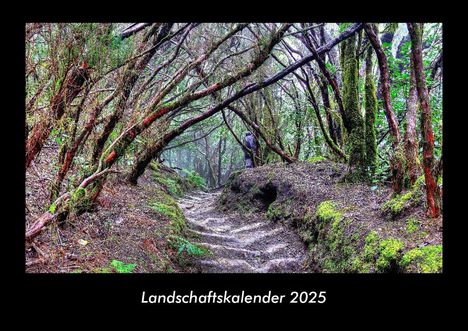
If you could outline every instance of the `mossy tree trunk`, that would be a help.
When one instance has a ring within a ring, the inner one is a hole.
[[[408,29],[411,37],[412,45],[412,56],[414,63],[414,69],[417,86],[417,90],[421,109],[421,125],[423,156],[423,164],[425,179],[426,193],[428,209],[428,214],[432,217],[438,217],[440,213],[440,192],[434,176],[434,138],[432,128],[431,108],[429,102],[429,95],[426,82],[423,64],[422,49],[422,41],[423,25],[419,23],[408,23]]]
[[[168,36],[174,23],[165,23],[160,25],[158,24],[146,34],[135,53],[138,54],[144,51],[149,45],[150,49],[142,58],[137,61],[130,63],[124,74],[123,81],[123,86],[120,92],[118,101],[114,112],[109,116],[102,132],[96,139],[92,155],[92,161],[96,162],[99,158],[110,135],[122,117],[125,109],[127,105],[127,101],[140,76],[158,49],[157,45],[160,45],[162,40]]]
[[[76,97],[89,77],[88,65],[83,63],[79,66],[75,64],[72,68],[61,81],[62,82],[57,93],[51,98],[50,105],[50,113],[45,116],[43,120],[38,122],[31,130],[31,132],[26,142],[25,151],[26,149],[25,168],[27,169],[35,158],[38,155],[51,132],[63,116],[66,108],[70,106],[72,102]]]
[[[390,89],[389,69],[387,59],[374,27],[370,24],[364,24],[364,28],[370,43],[375,51],[378,61],[380,72],[380,82],[385,114],[389,126],[391,137],[393,153],[390,160],[392,175],[392,188],[395,193],[400,193],[403,187],[404,173],[404,155],[400,145],[400,136],[398,122],[392,107]]]
[[[366,59],[365,84],[365,119],[366,153],[366,168],[369,170],[368,174],[371,178],[375,173],[377,153],[377,149],[375,125],[377,110],[377,102],[376,89],[372,72],[372,48],[369,48],[367,52]]]
[[[364,120],[359,107],[358,84],[358,61],[356,55],[356,35],[354,35],[342,43],[341,48],[341,64],[343,76],[343,105],[349,125],[348,135],[346,143],[346,148],[349,159],[350,172],[347,177],[349,181],[360,181],[364,179],[365,173],[365,133]]]

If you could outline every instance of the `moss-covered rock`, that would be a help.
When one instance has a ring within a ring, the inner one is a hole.
[[[386,272],[394,270],[398,265],[398,261],[400,260],[404,247],[404,243],[398,239],[389,238],[380,242],[379,249],[379,256],[376,261],[376,270],[380,272]]]
[[[421,201],[422,193],[422,187],[424,183],[424,177],[422,176],[417,179],[412,189],[405,193],[400,195],[397,195],[385,203],[382,208],[382,211],[390,214],[392,218],[395,218],[403,213],[405,210]]]
[[[431,245],[420,248],[416,248],[409,251],[404,254],[400,262],[400,265],[403,270],[407,272],[428,273],[440,273],[442,270],[443,259],[442,250],[442,245]]]
[[[276,221],[282,218],[287,216],[284,211],[284,210],[280,204],[274,202],[269,206],[266,214],[267,218],[272,221]]]
[[[318,221],[325,222],[327,223],[333,221],[339,221],[341,220],[343,216],[340,212],[336,210],[336,207],[333,201],[325,201],[321,203],[320,203],[318,207],[317,206],[316,216]]]
[[[161,186],[168,193],[174,197],[180,197],[184,195],[187,191],[199,188],[192,184],[189,179],[181,176],[176,172],[170,168],[169,168],[154,161],[150,163],[150,167],[152,170],[152,174],[153,180]]]

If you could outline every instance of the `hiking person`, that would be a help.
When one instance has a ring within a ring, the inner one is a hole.
[[[257,151],[257,143],[255,138],[250,131],[248,132],[247,132],[244,139],[244,143],[245,147],[243,147],[245,164],[245,168],[253,168],[254,166],[253,156],[254,158]]]

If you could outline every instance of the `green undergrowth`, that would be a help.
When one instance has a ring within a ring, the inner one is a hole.
[[[443,263],[442,258],[442,245],[431,245],[420,248],[416,248],[409,251],[404,254],[400,262],[401,267],[407,272],[422,273],[434,273],[441,272]]]
[[[421,226],[421,224],[419,220],[413,218],[409,218],[406,222],[406,233],[408,234],[412,234],[419,230]]]
[[[175,197],[181,197],[188,191],[199,188],[198,183],[199,179],[196,178],[196,173],[192,173],[191,176],[186,176],[186,179],[173,170],[167,167],[162,165],[155,161],[150,162],[150,167],[152,170],[152,176],[153,180],[172,196]]]
[[[212,253],[207,249],[191,242],[183,237],[177,236],[171,236],[169,243],[170,247],[177,250],[177,255],[179,256],[184,253],[190,256],[195,257],[199,257],[206,256]]]
[[[197,172],[192,170],[192,171],[185,169],[182,170],[188,183],[196,189],[199,189],[206,190],[207,188],[206,182],[204,178],[200,176]]]
[[[402,214],[403,212],[412,206],[422,202],[421,196],[423,196],[422,191],[424,183],[424,176],[420,176],[416,181],[412,188],[408,191],[406,193],[397,195],[388,201],[383,205],[382,210],[384,213],[388,213],[393,218],[395,218]]]
[[[313,156],[315,157],[311,157],[306,161],[313,164],[319,162],[328,160],[325,157],[321,156]]]
[[[109,264],[109,265],[104,267],[93,270],[93,272],[98,273],[133,273],[134,269],[138,266],[135,264],[128,264],[118,260],[113,259]]]

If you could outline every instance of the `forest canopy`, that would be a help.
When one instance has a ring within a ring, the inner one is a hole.
[[[436,218],[441,214],[443,78],[442,23],[108,23],[27,23],[25,29],[26,101],[25,143],[26,147],[25,171],[34,170],[34,162],[47,147],[54,150],[50,163],[53,174],[46,184],[47,202],[42,213],[28,223],[26,239],[32,240],[51,222],[65,219],[72,213],[90,208],[96,201],[109,178],[114,175],[136,186],[140,177],[151,164],[163,164],[178,171],[181,176],[194,178],[207,188],[224,186],[231,174],[244,167],[245,133],[251,131],[258,143],[258,149],[250,153],[256,167],[274,163],[312,162],[324,159],[347,165],[346,182],[390,186],[396,195],[411,188],[422,178],[428,215]]]

